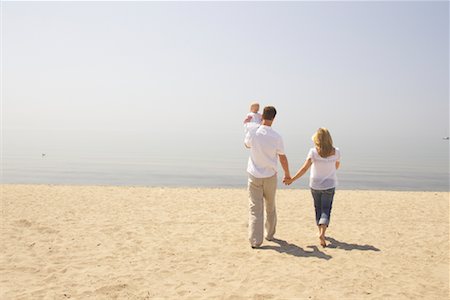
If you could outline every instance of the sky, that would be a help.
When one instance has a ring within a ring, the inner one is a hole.
[[[250,102],[258,101],[263,105],[273,105],[279,110],[273,127],[284,137],[288,158],[290,153],[300,162],[311,146],[311,136],[318,127],[328,127],[344,154],[375,156],[381,153],[390,159],[409,156],[425,165],[435,155],[448,166],[448,145],[441,138],[449,135],[449,2],[126,2],[2,2],[2,149],[5,156],[22,153],[59,151],[93,153],[152,152],[174,156],[220,158],[247,155],[242,146],[242,120],[248,112]]]

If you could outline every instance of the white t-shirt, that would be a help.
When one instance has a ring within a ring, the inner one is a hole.
[[[252,117],[249,122],[250,123],[255,123],[260,124],[262,120],[262,115],[259,113],[255,113],[251,112],[247,114],[247,117],[251,116]]]
[[[277,174],[277,169],[278,155],[284,155],[284,146],[282,138],[271,126],[262,125],[260,126],[251,128],[246,134],[244,142],[247,147],[250,147],[250,156],[248,162],[247,172],[257,178],[267,178]]]
[[[244,132],[246,135],[249,131],[256,130],[258,127],[259,129],[260,124],[252,122],[249,122],[244,124]]]
[[[335,154],[326,158],[321,157],[318,152],[316,148],[311,148],[308,154],[307,159],[312,159],[312,165],[310,175],[310,188],[318,190],[325,190],[337,187],[336,165],[335,165],[337,161],[340,161],[341,157],[340,150],[337,148],[335,148]]]

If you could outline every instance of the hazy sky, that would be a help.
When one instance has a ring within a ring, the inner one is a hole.
[[[3,2],[2,29],[3,127],[5,154],[35,148],[63,149],[83,145],[137,148],[203,154],[221,154],[242,151],[242,122],[251,101],[258,100],[263,105],[272,104],[279,110],[274,127],[285,137],[287,152],[306,154],[312,133],[320,126],[329,127],[337,143],[348,148],[363,149],[370,145],[389,149],[392,142],[398,153],[408,153],[408,148],[427,144],[432,140],[441,141],[449,132],[449,2],[259,2],[71,2]]]

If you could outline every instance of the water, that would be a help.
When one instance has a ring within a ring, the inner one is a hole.
[[[54,157],[48,155],[44,157],[5,157],[3,176],[4,182],[15,183],[46,183],[69,184],[120,185],[169,186],[193,186],[210,187],[214,186],[229,187],[240,187],[246,175],[237,161],[225,161],[217,162],[205,159],[148,156],[136,157],[87,157],[83,158],[77,157],[66,158],[59,156]]]
[[[66,133],[59,135],[41,135],[37,133],[24,139],[24,135],[6,136],[3,149],[2,176],[2,183],[47,184],[163,186],[178,187],[211,187],[242,188],[246,186],[246,168],[248,153],[243,147],[240,135],[220,137],[227,142],[221,143],[203,138],[188,137],[176,139],[144,139],[142,135],[122,135],[118,134],[84,137]],[[386,142],[383,147],[369,146],[364,143],[359,143],[340,141],[339,145],[343,154],[342,167],[338,172],[339,188],[344,189],[399,190],[424,191],[449,191],[448,141],[437,139],[418,142],[412,139],[402,141],[400,145],[394,146],[393,142]],[[293,138],[287,137],[290,142],[287,151],[292,175],[300,167],[311,144],[296,143]],[[308,188],[308,176],[306,175],[289,187],[285,187],[280,183],[281,188]]]

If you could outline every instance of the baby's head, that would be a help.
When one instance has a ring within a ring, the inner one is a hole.
[[[258,102],[252,102],[250,106],[250,111],[254,113],[258,113],[260,106]]]

